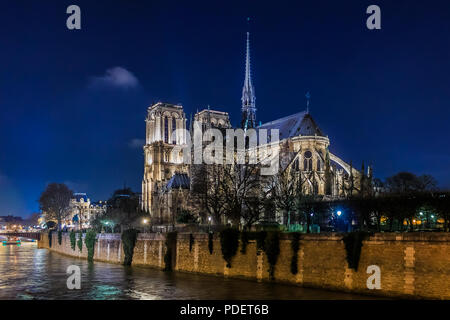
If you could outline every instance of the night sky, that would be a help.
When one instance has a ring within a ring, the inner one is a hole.
[[[383,179],[400,171],[434,175],[441,187],[450,187],[450,123],[450,1],[271,1],[264,5],[262,1],[210,1],[201,3],[190,1],[71,1],[17,0],[1,2],[0,18],[0,214],[26,215],[38,210],[37,200],[48,182],[63,182],[76,192],[87,192],[92,201],[106,199],[125,183],[139,192],[143,170],[143,145],[147,107],[157,101],[182,104],[187,115],[207,106],[230,113],[233,126],[240,121],[241,93],[244,78],[245,32],[251,31],[252,74],[256,92],[257,121],[267,122],[305,109],[305,92],[311,91],[311,114],[324,132],[330,136],[332,152],[359,168],[362,162],[373,164],[375,176]],[[66,29],[66,9],[71,3],[81,6],[82,29],[74,31]],[[366,7],[372,4],[381,6],[381,30],[366,29]]]

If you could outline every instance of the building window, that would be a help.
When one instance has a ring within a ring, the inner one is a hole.
[[[306,151],[304,154],[304,164],[303,162],[304,167],[304,171],[312,171],[312,155],[311,151]]]
[[[164,142],[168,143],[168,117],[164,117]]]
[[[317,171],[321,171],[321,162],[319,158],[317,161]]]
[[[172,118],[172,143],[175,144],[176,144],[176,132],[175,134],[176,126],[176,118]]]

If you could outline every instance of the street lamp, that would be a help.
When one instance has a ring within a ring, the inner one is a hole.
[[[145,218],[142,220],[142,221],[144,225],[144,232],[146,232],[146,225],[148,224],[149,220]]]

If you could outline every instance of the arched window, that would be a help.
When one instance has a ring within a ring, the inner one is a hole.
[[[306,151],[304,154],[304,171],[311,171],[312,169],[312,155],[311,151]]]
[[[164,117],[164,142],[168,143],[168,117],[166,117],[168,116]]]
[[[320,159],[317,159],[317,171],[321,171],[321,163]]]
[[[299,159],[297,158],[294,163],[294,169],[295,171],[299,171]]]
[[[172,139],[171,139],[173,144],[176,144],[177,140],[176,139],[176,132],[175,134],[176,126],[176,118],[172,118]]]

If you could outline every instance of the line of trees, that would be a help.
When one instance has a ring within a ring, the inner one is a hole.
[[[196,192],[197,199],[204,210],[204,214],[213,218],[215,224],[226,224],[231,221],[233,225],[242,225],[244,229],[248,229],[256,223],[274,219],[274,213],[279,212],[285,225],[300,224],[306,226],[306,232],[310,232],[312,223],[320,225],[322,230],[336,230],[345,231],[353,229],[380,231],[384,229],[392,231],[399,230],[413,230],[437,224],[429,221],[441,221],[444,231],[450,231],[450,192],[438,191],[435,179],[429,175],[417,176],[408,172],[401,172],[383,181],[362,174],[358,184],[359,188],[347,193],[345,198],[334,199],[321,195],[314,195],[304,191],[308,188],[306,179],[295,170],[284,170],[273,176],[266,178],[260,175],[258,165],[234,165],[211,165],[202,173],[204,186]]]

